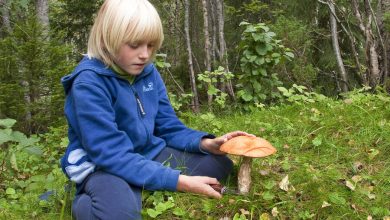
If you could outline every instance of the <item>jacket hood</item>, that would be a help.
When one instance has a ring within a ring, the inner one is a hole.
[[[76,67],[72,73],[61,78],[61,82],[64,88],[65,92],[67,95],[72,85],[75,78],[84,71],[86,71],[86,70],[95,72],[97,74],[114,77],[116,77],[120,78],[116,73],[99,60],[94,58],[90,59],[88,57],[84,57],[80,62],[78,66]],[[136,77],[135,82],[139,79],[144,77],[152,72],[155,66],[151,63],[146,66],[145,67],[143,71],[138,75]]]

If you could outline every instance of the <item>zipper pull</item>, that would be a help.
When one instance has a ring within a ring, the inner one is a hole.
[[[144,109],[143,105],[140,98],[138,94],[133,87],[132,85],[131,88],[135,96],[137,104],[140,110],[141,116],[144,117],[145,117],[146,113]]]

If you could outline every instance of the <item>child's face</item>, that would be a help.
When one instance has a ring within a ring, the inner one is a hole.
[[[124,70],[131,75],[136,75],[140,74],[146,65],[149,61],[153,53],[154,49],[154,48],[153,44],[149,43],[136,43],[132,44],[123,44],[120,48],[116,58],[115,63]]]

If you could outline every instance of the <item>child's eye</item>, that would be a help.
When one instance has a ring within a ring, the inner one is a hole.
[[[147,44],[148,48],[154,48],[154,44],[148,44],[148,46]]]
[[[139,44],[137,43],[129,43],[128,46],[133,49],[137,49],[139,46]]]

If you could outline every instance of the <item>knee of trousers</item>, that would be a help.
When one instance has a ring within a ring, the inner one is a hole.
[[[219,180],[224,179],[232,172],[233,168],[233,163],[231,159],[226,156],[216,155],[209,155],[205,157],[201,163],[202,169],[206,172],[208,176],[216,178]]]
[[[82,201],[86,202],[90,201],[91,216],[98,219],[140,219],[141,205],[141,189],[130,185],[122,179],[116,176],[104,172],[98,171],[86,180],[88,181],[85,185],[82,196],[86,196],[90,197],[90,200],[84,198],[83,200],[77,203],[74,203],[74,211],[78,210],[77,204],[81,207],[85,207],[85,209],[80,211],[87,211],[89,207],[81,203]]]

